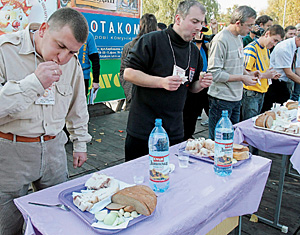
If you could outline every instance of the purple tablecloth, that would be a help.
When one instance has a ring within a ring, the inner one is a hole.
[[[261,150],[266,152],[287,155],[292,155],[290,159],[294,169],[296,169],[300,174],[300,147],[299,145],[300,137],[293,136],[285,134],[278,133],[271,131],[259,129],[254,127],[252,119],[249,119],[234,125],[235,129],[234,136],[234,143],[241,143],[245,141],[251,145]]]
[[[257,156],[254,156],[238,167],[233,169],[232,175],[228,177],[220,177],[215,175],[212,164],[193,159],[194,163],[190,164],[186,169],[179,168],[176,156],[174,155],[177,150],[177,146],[170,148],[170,163],[175,164],[176,168],[174,172],[170,174],[170,187],[167,192],[158,195],[158,203],[154,215],[122,231],[121,234],[143,234],[147,231],[148,234],[205,234],[226,218],[257,212],[269,173],[271,164],[271,160]],[[55,208],[49,208],[31,205],[28,204],[29,201],[53,204],[59,203],[58,194],[63,190],[84,183],[91,175],[87,175],[83,177],[13,200],[22,213],[24,217],[28,222],[27,227],[26,234],[49,234],[47,235],[68,234],[97,234],[75,214],[72,212],[68,212]],[[101,172],[128,183],[133,183],[133,177],[135,169],[135,165],[140,162],[145,163],[145,184],[148,185],[147,167],[148,165],[148,157],[147,156],[116,166],[101,171]]]

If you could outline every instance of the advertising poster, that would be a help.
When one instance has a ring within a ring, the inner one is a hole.
[[[51,0],[0,0],[0,35],[7,33],[16,32],[25,29],[28,24],[32,22],[36,22],[40,23],[47,20],[52,13],[58,8],[58,2]]]
[[[62,5],[73,7],[82,12],[88,22],[90,31],[94,36],[100,60],[100,68],[99,89],[88,98],[89,103],[96,103],[114,100],[123,99],[125,98],[124,92],[119,80],[120,60],[123,48],[125,44],[133,40],[137,35],[139,31],[139,21],[140,13],[139,8],[140,4],[139,0],[72,0],[59,3]]]

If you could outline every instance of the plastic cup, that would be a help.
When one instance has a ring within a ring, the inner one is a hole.
[[[135,184],[142,184],[144,181],[144,177],[146,173],[147,169],[146,170],[146,165],[141,163],[138,163],[134,165],[134,171],[133,180]]]
[[[189,160],[189,156],[188,152],[185,151],[185,148],[180,148],[178,151],[178,157],[179,167],[182,168],[187,168],[188,166]]]
[[[182,156],[178,156],[179,163],[179,167],[182,168],[187,168],[188,166],[189,156],[183,155]]]

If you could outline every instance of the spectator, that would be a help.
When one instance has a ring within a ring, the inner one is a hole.
[[[285,38],[283,39],[287,39],[295,37],[296,35],[297,30],[295,26],[290,26],[292,25],[288,26],[285,28]]]
[[[299,35],[300,33],[300,23],[299,23],[295,26],[297,30],[296,35]]]
[[[278,80],[274,80],[267,93],[266,94],[263,109],[263,111],[270,110],[274,102],[283,104],[286,101],[292,96],[292,98],[292,99],[297,100],[299,96],[299,91],[294,89],[294,93],[293,96],[291,91],[288,86],[289,79],[300,85],[300,62],[298,49],[300,46],[300,33],[298,36],[284,40],[276,46],[271,54],[270,61],[270,66],[274,68],[281,76]]]
[[[195,0],[188,0],[180,2],[176,12],[174,24],[169,26],[166,30],[154,32],[144,35],[140,38],[131,51],[126,59],[126,68],[124,72],[124,78],[134,84],[132,91],[132,101],[128,119],[127,130],[127,134],[125,146],[125,160],[127,161],[144,155],[148,153],[148,138],[154,126],[155,118],[162,118],[164,127],[168,134],[171,145],[176,144],[182,141],[184,136],[182,114],[188,88],[194,92],[198,92],[211,84],[212,74],[206,74],[203,79],[199,79],[200,72],[202,68],[202,60],[198,48],[191,41],[197,33],[201,31],[205,15],[205,9],[202,4]]]
[[[233,124],[239,122],[240,114],[240,107],[243,90],[243,83],[248,86],[252,86],[256,84],[256,80],[260,73],[259,71],[251,72],[246,71],[243,66],[243,44],[240,36],[247,35],[254,24],[256,16],[256,12],[251,8],[247,6],[241,6],[235,9],[231,17],[230,25],[217,34],[212,40],[208,58],[208,71],[213,74],[213,82],[208,91],[210,108],[209,113],[209,138],[214,139],[214,133],[215,127],[222,114],[222,110],[228,110],[228,116]]]
[[[256,19],[254,28],[253,29],[248,35],[243,38],[243,45],[244,47],[250,43],[256,38],[259,38],[264,32],[267,28],[273,25],[273,20],[270,16],[266,15],[261,15],[263,16],[260,16]]]
[[[125,110],[129,110],[130,108],[131,101],[132,97],[132,83],[125,80],[123,76],[125,67],[125,59],[132,48],[141,36],[147,33],[154,31],[156,31],[157,27],[157,22],[156,17],[152,14],[146,13],[141,17],[140,22],[140,28],[139,32],[137,36],[133,41],[129,42],[124,45],[122,54],[121,58],[120,75],[120,81],[125,93],[126,101]]]
[[[73,143],[73,164],[74,168],[81,166],[87,160],[86,145],[91,139],[87,129],[88,119],[88,114],[84,89],[82,70],[75,55],[86,40],[88,35],[88,24],[83,15],[74,9],[65,7],[58,10],[51,15],[48,21],[41,24],[33,23],[27,26],[25,30],[0,37],[0,129],[0,179],[0,234],[6,235],[17,234],[22,234],[23,219],[21,214],[13,203],[13,199],[27,194],[29,184],[32,183],[36,189],[43,189],[66,181],[68,176],[67,167],[67,159],[64,145],[68,140],[62,129],[66,121]]]
[[[253,41],[244,48],[244,66],[248,72],[258,70],[262,73],[262,79],[259,80],[261,84],[257,83],[256,85],[252,86],[244,86],[242,104],[242,116],[243,120],[248,119],[260,114],[263,104],[264,96],[267,91],[269,87],[269,79],[277,79],[281,76],[276,71],[270,68],[270,54],[269,50],[273,47],[284,38],[284,29],[279,25],[273,25],[267,29],[264,33],[257,41]]]
[[[184,140],[191,138],[194,133],[196,126],[198,116],[201,116],[203,108],[208,116],[209,108],[207,92],[207,87],[201,91],[197,93],[193,93],[188,91],[183,112],[184,134]],[[209,31],[202,23],[203,26],[201,32],[195,36],[194,41],[200,52],[203,62],[203,66],[202,71],[207,72],[207,57],[208,49],[206,46],[207,41],[204,41],[204,36],[203,32]],[[206,126],[206,123],[202,122],[205,124]],[[208,121],[207,123],[208,126]]]
[[[167,28],[167,25],[163,23],[159,22],[157,25],[157,31],[161,31]]]
[[[93,83],[92,86],[95,90],[99,88],[99,83],[100,65],[99,56],[96,45],[94,37],[90,31],[87,40],[80,49],[79,52],[78,57],[83,70],[85,85],[85,92],[86,96],[88,96],[89,86],[91,62],[92,64]]]

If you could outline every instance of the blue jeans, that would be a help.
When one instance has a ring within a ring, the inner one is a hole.
[[[242,109],[242,120],[246,120],[260,114],[263,105],[265,93],[261,93],[256,91],[253,91],[245,89],[243,90]]]
[[[209,96],[209,108],[210,106],[209,115],[209,138],[213,140],[214,140],[215,133],[215,129],[217,122],[218,122],[222,115],[222,110],[228,110],[228,116],[233,124],[235,124],[239,122],[240,116],[240,111],[241,101],[227,101],[219,99]]]
[[[294,85],[291,97],[292,100],[297,101],[298,101],[300,93],[300,84],[299,84],[295,82],[294,81]]]

